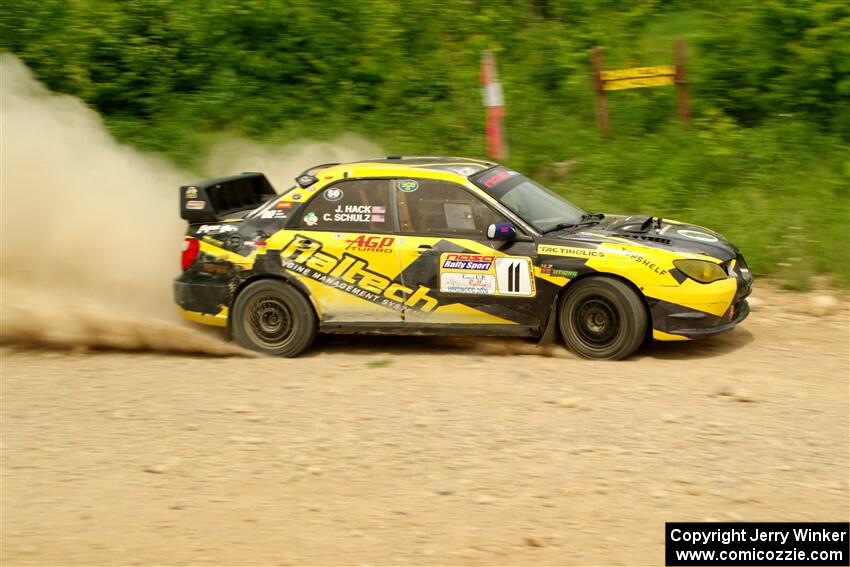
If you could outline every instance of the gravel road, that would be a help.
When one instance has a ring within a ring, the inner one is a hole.
[[[321,340],[309,355],[299,359],[225,358],[147,353],[2,349],[2,565],[540,565],[663,564],[663,522],[678,520],[848,520],[848,298],[792,294],[759,287],[750,319],[733,332],[694,343],[655,345],[626,362],[589,362],[556,348],[543,354],[520,340],[457,340],[410,338],[337,338]]]

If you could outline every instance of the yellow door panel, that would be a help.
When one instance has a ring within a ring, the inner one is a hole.
[[[404,302],[414,298],[415,292],[393,281],[400,272],[397,236],[385,234],[319,232],[319,231],[282,231],[269,239],[268,248],[280,248],[282,267],[309,288],[323,320],[339,322],[399,322],[403,319]]]

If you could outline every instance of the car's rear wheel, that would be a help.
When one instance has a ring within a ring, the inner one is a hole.
[[[262,280],[250,284],[241,291],[234,302],[232,316],[232,334],[238,343],[249,349],[270,355],[290,357],[297,356],[311,345],[317,333],[318,327],[317,319],[311,304],[300,292],[285,282],[274,280]]]
[[[648,318],[642,302],[636,292],[623,282],[609,277],[591,277],[575,283],[567,291],[561,301],[559,311],[559,326],[566,345],[584,358],[614,360],[624,358],[632,354],[643,342],[646,332]]]

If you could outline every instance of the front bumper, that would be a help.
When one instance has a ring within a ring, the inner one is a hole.
[[[654,293],[654,297],[649,297],[649,303],[653,321],[653,337],[659,340],[686,340],[731,330],[749,315],[750,308],[746,298],[750,295],[752,287],[752,278],[740,254],[739,262],[730,269],[730,278],[709,284],[698,284],[688,279],[677,291]]]
[[[734,302],[727,313],[720,317],[704,312],[689,310],[668,314],[665,319],[655,326],[664,328],[666,333],[687,338],[695,338],[727,331],[734,329],[736,325],[745,319],[751,313],[747,300],[742,298]]]

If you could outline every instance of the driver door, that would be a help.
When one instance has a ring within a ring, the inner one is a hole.
[[[536,260],[535,246],[530,242],[508,242],[488,239],[487,230],[490,225],[504,221],[504,217],[465,186],[443,180],[400,178],[392,181],[399,224],[401,275],[403,284],[413,292],[405,305],[404,324],[467,325],[539,325],[539,311],[536,306],[534,267]]]

